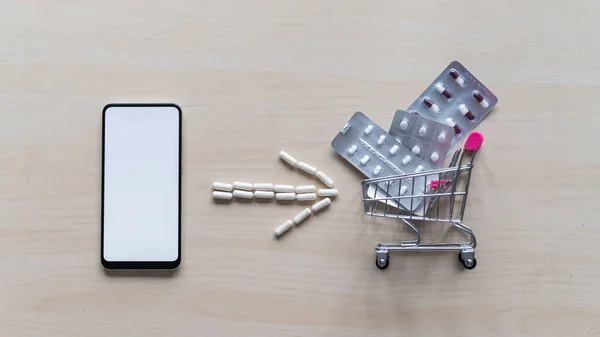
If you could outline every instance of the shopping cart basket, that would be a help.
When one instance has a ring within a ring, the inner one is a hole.
[[[386,269],[389,265],[389,251],[404,250],[434,250],[459,251],[458,258],[466,269],[474,269],[477,263],[475,256],[476,238],[470,227],[462,223],[467,200],[469,184],[475,156],[483,141],[482,134],[473,131],[468,137],[463,150],[456,150],[448,168],[435,169],[414,173],[362,180],[362,186],[364,207],[366,215],[401,219],[415,234],[416,238],[398,244],[390,243],[379,243],[376,247],[376,264],[379,269]],[[467,235],[468,240],[459,242],[445,242],[421,243],[420,236],[420,230],[412,221],[449,223],[455,228]],[[471,153],[470,159],[463,165],[463,159],[467,151]],[[410,208],[403,206],[407,204],[406,199],[410,201]],[[416,212],[417,206],[421,207],[422,212]]]

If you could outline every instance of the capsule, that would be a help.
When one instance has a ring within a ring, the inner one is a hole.
[[[278,193],[288,193],[293,192],[295,191],[295,187],[292,185],[276,185],[278,184],[274,185],[274,191]]]
[[[296,195],[296,200],[299,201],[311,201],[316,200],[317,196],[316,193],[302,193]]]
[[[402,186],[400,189],[400,195],[404,195],[406,192],[408,188],[406,187],[408,186]]]
[[[329,187],[333,187],[334,185],[334,181],[322,171],[319,171],[317,174],[317,178],[323,182],[323,183]]]
[[[229,192],[218,191],[214,191],[213,190],[212,195],[214,199],[226,200],[230,200],[233,198],[233,194]]]
[[[321,200],[313,205],[311,207],[312,212],[315,213],[320,210],[326,207],[331,204],[331,199],[329,198],[323,198],[325,199]]]
[[[489,103],[478,90],[474,90],[472,94],[473,94],[473,98],[484,108],[488,108],[489,107]]]
[[[431,111],[435,113],[439,113],[440,109],[439,108],[433,101],[428,98],[430,97],[424,97],[423,100],[423,104]]]
[[[237,198],[248,199],[252,199],[253,197],[254,196],[252,192],[248,191],[238,190],[234,190],[233,193],[233,197]]]
[[[364,155],[366,156],[363,156],[360,162],[362,166],[363,165],[364,166],[369,162],[370,158],[368,155]]]
[[[389,151],[390,155],[395,156],[399,149],[399,146],[397,145],[393,145],[390,149]]]
[[[386,139],[385,135],[381,135],[378,140],[377,143],[380,146],[384,144],[386,140]]]
[[[453,118],[447,118],[446,120],[446,124],[454,128],[456,134],[460,134],[462,131],[460,127],[451,119]]]
[[[296,194],[294,193],[276,193],[275,195],[275,199],[281,201],[291,201],[296,199]]]
[[[402,160],[402,164],[405,165],[409,164],[412,160],[412,157],[410,155],[406,155]]]
[[[275,193],[271,191],[255,191],[253,194],[254,198],[261,199],[270,199],[274,198]]]
[[[418,173],[424,170],[424,167],[422,165],[418,165],[416,169],[415,170],[416,173]]]
[[[287,231],[292,227],[294,223],[290,220],[287,220],[273,231],[276,237],[278,237],[285,233]]]
[[[334,197],[338,195],[338,190],[336,189],[320,189],[317,191],[317,195],[323,197]]]
[[[252,191],[253,189],[253,184],[251,183],[235,181],[233,184],[233,188],[237,190],[243,190]]]
[[[449,74],[459,86],[463,87],[465,86],[464,79],[458,72],[457,70],[453,69],[452,68],[449,72]]]
[[[279,157],[290,165],[290,166],[295,167],[298,161],[293,157],[286,152],[284,151],[280,151],[279,156]]]
[[[312,193],[317,191],[315,190],[317,190],[315,185],[299,185],[301,186],[296,186],[295,192],[298,193]]]
[[[296,225],[300,223],[312,214],[312,212],[310,208],[305,208],[305,209],[295,216],[292,221],[296,224]]]
[[[297,167],[301,170],[306,172],[314,176],[315,175],[318,173],[318,170],[314,167],[304,162],[298,162]]]
[[[273,191],[274,187],[274,185],[270,183],[257,183],[253,184],[254,191]]]
[[[379,165],[378,165],[374,168],[373,173],[373,175],[377,176],[378,175],[382,172],[382,167]]]
[[[374,128],[372,125],[368,125],[365,129],[364,131],[365,135],[369,135],[373,132]]]
[[[465,104],[460,104],[458,107],[459,112],[466,118],[471,121],[474,120],[475,117],[471,111],[467,108]]]
[[[357,147],[356,145],[352,145],[348,150],[348,154],[351,156],[355,154],[357,151]]]
[[[447,99],[451,99],[452,98],[452,94],[445,88],[441,82],[437,82],[439,83],[436,83],[434,87],[435,87],[436,91],[438,91],[438,93]]]
[[[232,191],[233,187],[233,185],[232,184],[216,182],[213,182],[212,187],[215,190],[220,191],[224,191],[228,192]]]

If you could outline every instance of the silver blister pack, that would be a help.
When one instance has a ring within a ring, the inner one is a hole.
[[[454,131],[450,148],[451,151],[459,143],[479,124],[498,102],[497,97],[458,61],[453,61],[433,82],[407,110],[411,113],[415,113],[453,127]]]
[[[392,136],[362,113],[357,111],[344,126],[331,143],[332,148],[366,176],[370,178],[375,178],[412,173],[416,171],[430,170],[432,167],[415,155]],[[391,197],[414,194],[421,194],[430,181],[436,179],[434,175],[430,175],[425,183],[423,176],[416,179],[405,179],[406,186],[398,186],[393,180],[391,183],[383,182],[379,184],[380,189],[379,193],[386,193]],[[421,213],[425,206],[422,199],[413,199],[407,198],[401,200],[400,204],[405,210],[409,210],[414,213]]]
[[[443,166],[444,160],[448,154],[454,133],[453,127],[435,121],[424,117],[401,110],[396,110],[389,133],[396,138],[406,147],[410,149],[416,155],[422,159],[432,167],[439,168]]]

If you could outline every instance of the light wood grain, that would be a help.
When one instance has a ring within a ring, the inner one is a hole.
[[[0,12],[0,100],[0,336],[482,336],[598,336],[600,328],[599,172],[600,74],[599,5],[598,1],[362,1],[12,1],[5,1]],[[375,269],[373,247],[377,242],[399,240],[409,234],[396,222],[374,220],[361,213],[359,175],[335,155],[328,144],[352,113],[361,110],[386,128],[396,108],[406,108],[442,69],[453,59],[460,60],[499,96],[499,105],[478,129],[487,137],[474,173],[466,220],[478,234],[478,268],[469,272],[460,269],[455,254],[395,254],[386,272]],[[184,111],[183,263],[180,271],[166,278],[155,274],[107,275],[99,264],[100,154],[101,109],[106,103],[175,101]],[[247,204],[216,205],[210,198],[210,182],[239,180],[297,184],[313,181],[276,160],[281,148],[322,169],[334,178],[341,194],[329,208],[277,242],[271,238],[273,228],[300,211],[301,205]]]

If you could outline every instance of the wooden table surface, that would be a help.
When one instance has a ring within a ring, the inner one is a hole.
[[[11,1],[5,1],[0,12],[0,96],[2,100],[0,139],[0,336],[534,336],[599,336],[600,326],[600,244],[598,193],[600,169],[599,143],[600,49],[597,18],[600,13],[598,1],[411,1],[95,1]],[[374,245],[381,241],[398,241],[411,235],[396,221],[379,221],[362,213],[360,175],[331,150],[330,142],[354,111],[363,111],[386,129],[396,108],[406,108],[449,62],[458,59],[499,96],[499,104],[477,129],[487,137],[475,168],[465,221],[478,236],[477,269],[465,272],[453,253],[392,254],[390,269],[382,272],[374,266]],[[100,264],[101,109],[109,102],[176,102],[183,108],[183,262],[179,271],[170,277],[155,273],[106,274]],[[299,204],[251,203],[214,204],[209,193],[211,182],[239,180],[296,184],[313,182],[309,177],[289,169],[276,156],[282,149],[332,175],[341,194],[329,208],[280,240],[273,240],[272,229],[304,208]]]

